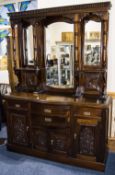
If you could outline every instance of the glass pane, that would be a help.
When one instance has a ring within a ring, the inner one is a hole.
[[[74,80],[73,75],[74,69],[73,71],[74,65],[73,67],[74,57],[74,50],[73,29],[73,24],[71,24],[63,22],[59,22],[51,24],[46,28],[46,84],[49,86],[59,88],[72,88],[74,85]]]
[[[34,63],[34,52],[33,47],[34,49],[33,42],[33,26],[32,25],[28,27],[27,30],[27,54],[28,52],[27,57],[28,58],[27,63],[29,65],[33,65]]]
[[[85,24],[85,35],[84,39],[85,37],[84,46],[84,65],[92,66],[93,65],[95,66],[100,64],[101,58],[101,22],[98,22],[92,21],[91,20],[89,21]]]
[[[23,44],[24,58],[24,64],[27,65],[34,65],[34,52],[33,37],[33,26],[31,25],[24,30],[23,31]]]

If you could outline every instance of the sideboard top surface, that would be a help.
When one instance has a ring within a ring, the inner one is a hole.
[[[4,97],[6,99],[11,99],[22,100],[26,101],[25,100],[33,102],[40,103],[57,104],[70,105],[85,106],[90,107],[90,106],[92,107],[105,108],[109,107],[109,105],[111,102],[111,97],[108,96],[105,101],[101,101],[98,99],[90,99],[82,97],[81,98],[77,98],[73,96],[74,97],[70,96],[64,96],[45,94],[28,93],[21,92],[21,93],[18,92],[17,94],[16,92],[14,93],[5,94]]]

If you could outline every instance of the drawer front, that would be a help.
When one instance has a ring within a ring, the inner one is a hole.
[[[49,127],[47,126],[52,127],[58,127],[60,128],[63,127],[61,128],[66,127],[70,127],[70,115],[66,116],[68,117],[63,116],[59,117],[61,116],[49,116],[45,115],[47,116],[42,116],[42,125],[46,126]]]
[[[66,127],[68,126],[69,128],[70,122],[70,108],[68,107],[63,107],[62,109],[62,106],[56,105],[43,105],[35,103],[32,103],[31,106],[31,115],[32,125],[36,126],[43,125],[41,126],[58,127]]]
[[[27,110],[29,107],[29,103],[27,101],[17,100],[7,100],[8,108],[17,109],[22,110],[20,109],[24,110]]]
[[[94,117],[92,116],[97,117],[101,117],[102,110],[100,109],[91,108],[87,107],[81,107],[77,109],[76,109],[74,113],[74,116],[82,116],[91,117],[89,116]]]
[[[55,116],[65,116],[66,117],[67,115],[67,118],[69,114],[70,116],[70,107],[68,106],[52,105],[44,105],[42,109],[42,114],[46,116],[46,115],[49,116],[49,115],[52,116],[50,115]]]

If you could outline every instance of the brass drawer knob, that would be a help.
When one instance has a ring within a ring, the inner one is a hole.
[[[50,141],[51,145],[53,145],[54,141],[52,138]]]

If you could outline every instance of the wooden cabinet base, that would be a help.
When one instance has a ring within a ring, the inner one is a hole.
[[[105,164],[100,162],[91,161],[85,160],[78,158],[73,158],[66,155],[65,156],[63,155],[59,155],[58,153],[58,155],[46,152],[42,152],[34,149],[29,148],[16,145],[8,144],[7,145],[7,149],[10,151],[21,153],[34,156],[41,158],[46,159],[53,161],[59,162],[71,165],[75,165],[81,167],[93,169],[100,171],[104,171],[105,169]]]
[[[50,100],[45,100],[44,95],[40,94],[40,100],[36,100],[34,96],[29,94],[25,93],[19,97],[19,93],[12,95],[8,95],[5,97],[6,101],[7,121],[7,126],[8,142],[7,146],[9,150],[36,156],[43,158],[60,162],[97,170],[104,171],[106,160],[107,154],[108,129],[109,109],[111,106],[111,98],[108,97],[104,103],[99,103],[90,101],[90,102],[85,99],[81,100],[81,99],[76,100],[71,97],[60,97],[61,105],[59,101],[56,101],[56,96],[46,96],[47,99],[49,98],[47,97],[54,98],[53,104]],[[43,102],[42,98],[44,99],[44,103]]]

